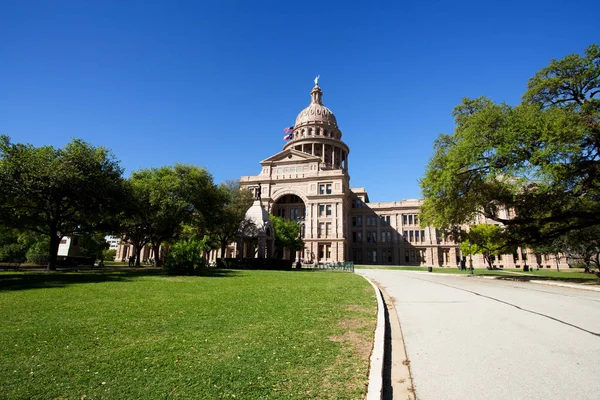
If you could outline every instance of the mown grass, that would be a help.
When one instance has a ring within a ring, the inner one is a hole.
[[[480,268],[474,268],[474,275],[479,275],[496,276],[501,279],[508,279],[528,281],[531,280],[550,280],[600,285],[600,280],[594,273],[583,273],[580,269],[574,270],[564,270],[558,271],[542,269],[538,271],[535,270],[526,272],[521,269],[491,270]],[[384,266],[370,265],[355,265],[355,269],[377,269],[394,270],[417,271],[427,272],[429,268],[425,267]],[[433,273],[466,275],[470,273],[469,269],[461,271],[457,268],[447,267],[448,268],[437,267],[433,267]]]
[[[375,324],[376,303],[372,287],[360,276],[347,273],[317,273],[297,271],[214,271],[202,277],[169,277],[155,270],[129,271],[89,271],[82,273],[0,273],[0,397],[28,399],[146,399],[169,398],[210,399],[228,398],[249,399],[269,398],[298,399],[306,398],[357,399],[366,393],[368,361]]]

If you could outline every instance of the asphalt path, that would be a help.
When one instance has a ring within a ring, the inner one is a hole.
[[[374,281],[392,297],[401,325],[417,398],[425,400],[457,399],[600,399],[600,292],[474,277],[387,270],[355,270]]]

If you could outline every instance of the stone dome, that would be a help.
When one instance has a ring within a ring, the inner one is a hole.
[[[312,101],[310,105],[301,111],[296,118],[295,128],[311,124],[326,124],[337,128],[337,121],[332,111],[330,110],[322,104],[322,92],[317,83],[311,92]]]
[[[247,211],[245,215],[245,218],[253,222],[255,226],[259,229],[259,231],[263,232],[270,222],[269,214],[262,206],[260,200],[255,200],[253,204]]]

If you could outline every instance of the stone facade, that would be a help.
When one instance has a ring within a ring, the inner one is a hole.
[[[340,261],[353,261],[358,264],[416,265],[458,267],[461,256],[457,244],[444,238],[434,227],[420,227],[418,219],[419,210],[422,200],[410,200],[370,203],[366,188],[351,188],[348,161],[350,149],[342,140],[342,133],[333,114],[322,102],[322,90],[317,83],[311,91],[311,104],[298,114],[291,138],[283,147],[282,151],[260,162],[261,170],[258,175],[241,177],[241,187],[257,192],[260,183],[262,204],[269,213],[298,221],[302,226],[302,233],[306,245],[304,251],[286,257],[321,263]],[[533,254],[519,251],[516,258],[511,255],[501,257],[497,262],[497,266],[510,267],[535,264],[536,259]],[[482,256],[473,256],[474,267],[486,266]],[[550,265],[554,261],[546,259],[542,265]]]

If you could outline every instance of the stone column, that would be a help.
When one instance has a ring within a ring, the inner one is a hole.
[[[335,167],[336,163],[335,164],[336,158],[335,156],[336,152],[336,148],[332,146],[332,167],[336,168]]]

